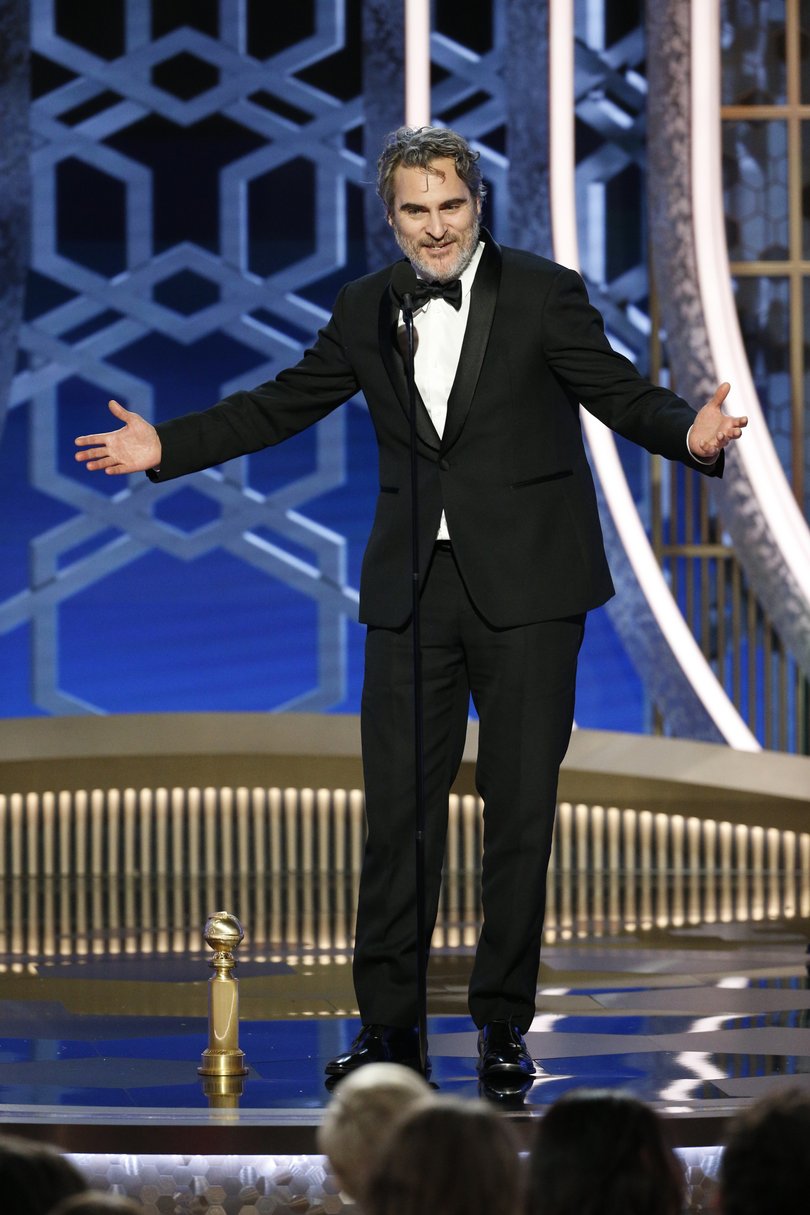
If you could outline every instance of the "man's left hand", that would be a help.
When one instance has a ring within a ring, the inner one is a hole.
[[[722,405],[731,389],[729,383],[722,383],[711,398],[697,414],[688,437],[688,443],[691,453],[699,460],[713,460],[731,442],[740,438],[743,429],[747,426],[748,420],[746,416],[732,417],[722,412]]]

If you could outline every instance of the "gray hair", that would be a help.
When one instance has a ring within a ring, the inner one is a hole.
[[[318,1129],[317,1140],[319,1150],[326,1155],[341,1185],[361,1207],[365,1209],[371,1179],[394,1121],[405,1110],[418,1103],[433,1099],[432,1090],[422,1074],[398,1064],[381,1062],[366,1065],[353,1072],[340,1083]]]
[[[447,128],[425,126],[418,128],[402,127],[388,135],[377,165],[377,191],[387,210],[391,210],[394,195],[393,176],[399,166],[420,168],[430,172],[432,163],[438,159],[451,159],[454,163],[457,174],[469,189],[474,200],[482,201],[486,194],[486,189],[478,163],[479,155],[461,135]]]

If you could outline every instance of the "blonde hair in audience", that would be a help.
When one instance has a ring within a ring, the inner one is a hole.
[[[364,1205],[368,1182],[382,1145],[399,1115],[416,1101],[431,1097],[431,1090],[426,1080],[414,1070],[394,1063],[376,1063],[363,1066],[340,1082],[318,1130],[318,1149],[326,1155],[343,1189],[360,1205]]]

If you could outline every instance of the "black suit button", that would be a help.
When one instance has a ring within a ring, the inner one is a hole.
[[[441,471],[449,471],[450,467],[450,462],[444,458],[439,460],[439,466]]]

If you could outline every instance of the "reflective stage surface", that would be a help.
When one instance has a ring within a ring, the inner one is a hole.
[[[68,1149],[98,1186],[132,1194],[151,1215],[200,1208],[251,1215],[294,1209],[300,1215],[344,1215],[353,1209],[316,1150],[316,1130],[328,1099],[323,1064],[349,1044],[358,1026],[349,961],[364,828],[355,724],[330,718],[304,722],[295,714],[252,721],[239,714],[207,720],[44,719],[6,735],[0,770],[0,1082],[0,1124]],[[809,760],[770,753],[752,757],[705,744],[578,731],[571,742],[572,767],[562,775],[568,798],[558,806],[535,1021],[527,1038],[539,1070],[527,1092],[481,1093],[475,1071],[476,1035],[466,1015],[466,985],[478,933],[482,806],[472,792],[474,750],[458,792],[450,796],[446,870],[429,976],[429,1029],[433,1081],[442,1093],[496,1101],[527,1143],[533,1124],[560,1092],[585,1084],[629,1089],[661,1110],[686,1167],[689,1215],[710,1211],[725,1121],[765,1090],[806,1082],[810,1061],[807,943],[810,936]],[[246,935],[237,952],[245,1078],[204,1082],[196,1072],[208,1043],[206,920],[220,910],[238,916]],[[85,789],[88,772],[115,785]]]
[[[358,1026],[351,985],[350,932],[356,878],[287,873],[265,884],[235,875],[189,879],[20,878],[3,883],[0,994],[0,1120],[33,1128],[75,1150],[186,1151],[191,1140],[202,1149],[206,1134],[228,1151],[311,1151],[326,1092],[324,1062],[347,1046]],[[621,1086],[666,1111],[682,1144],[718,1143],[720,1120],[774,1085],[810,1083],[810,993],[806,953],[810,930],[809,876],[803,863],[786,872],[774,851],[771,868],[743,869],[582,872],[555,866],[535,1019],[527,1040],[540,1068],[527,1093],[482,1094],[529,1119],[572,1085]],[[448,872],[430,967],[429,1026],[432,1079],[442,1092],[477,1098],[476,1035],[466,1015],[466,986],[476,934],[477,887],[474,873]],[[207,1043],[206,994],[209,956],[201,935],[206,915],[221,907],[232,910],[245,924],[246,938],[237,953],[241,1014],[240,1042],[249,1074],[226,1091],[208,1092],[196,1071]]]

